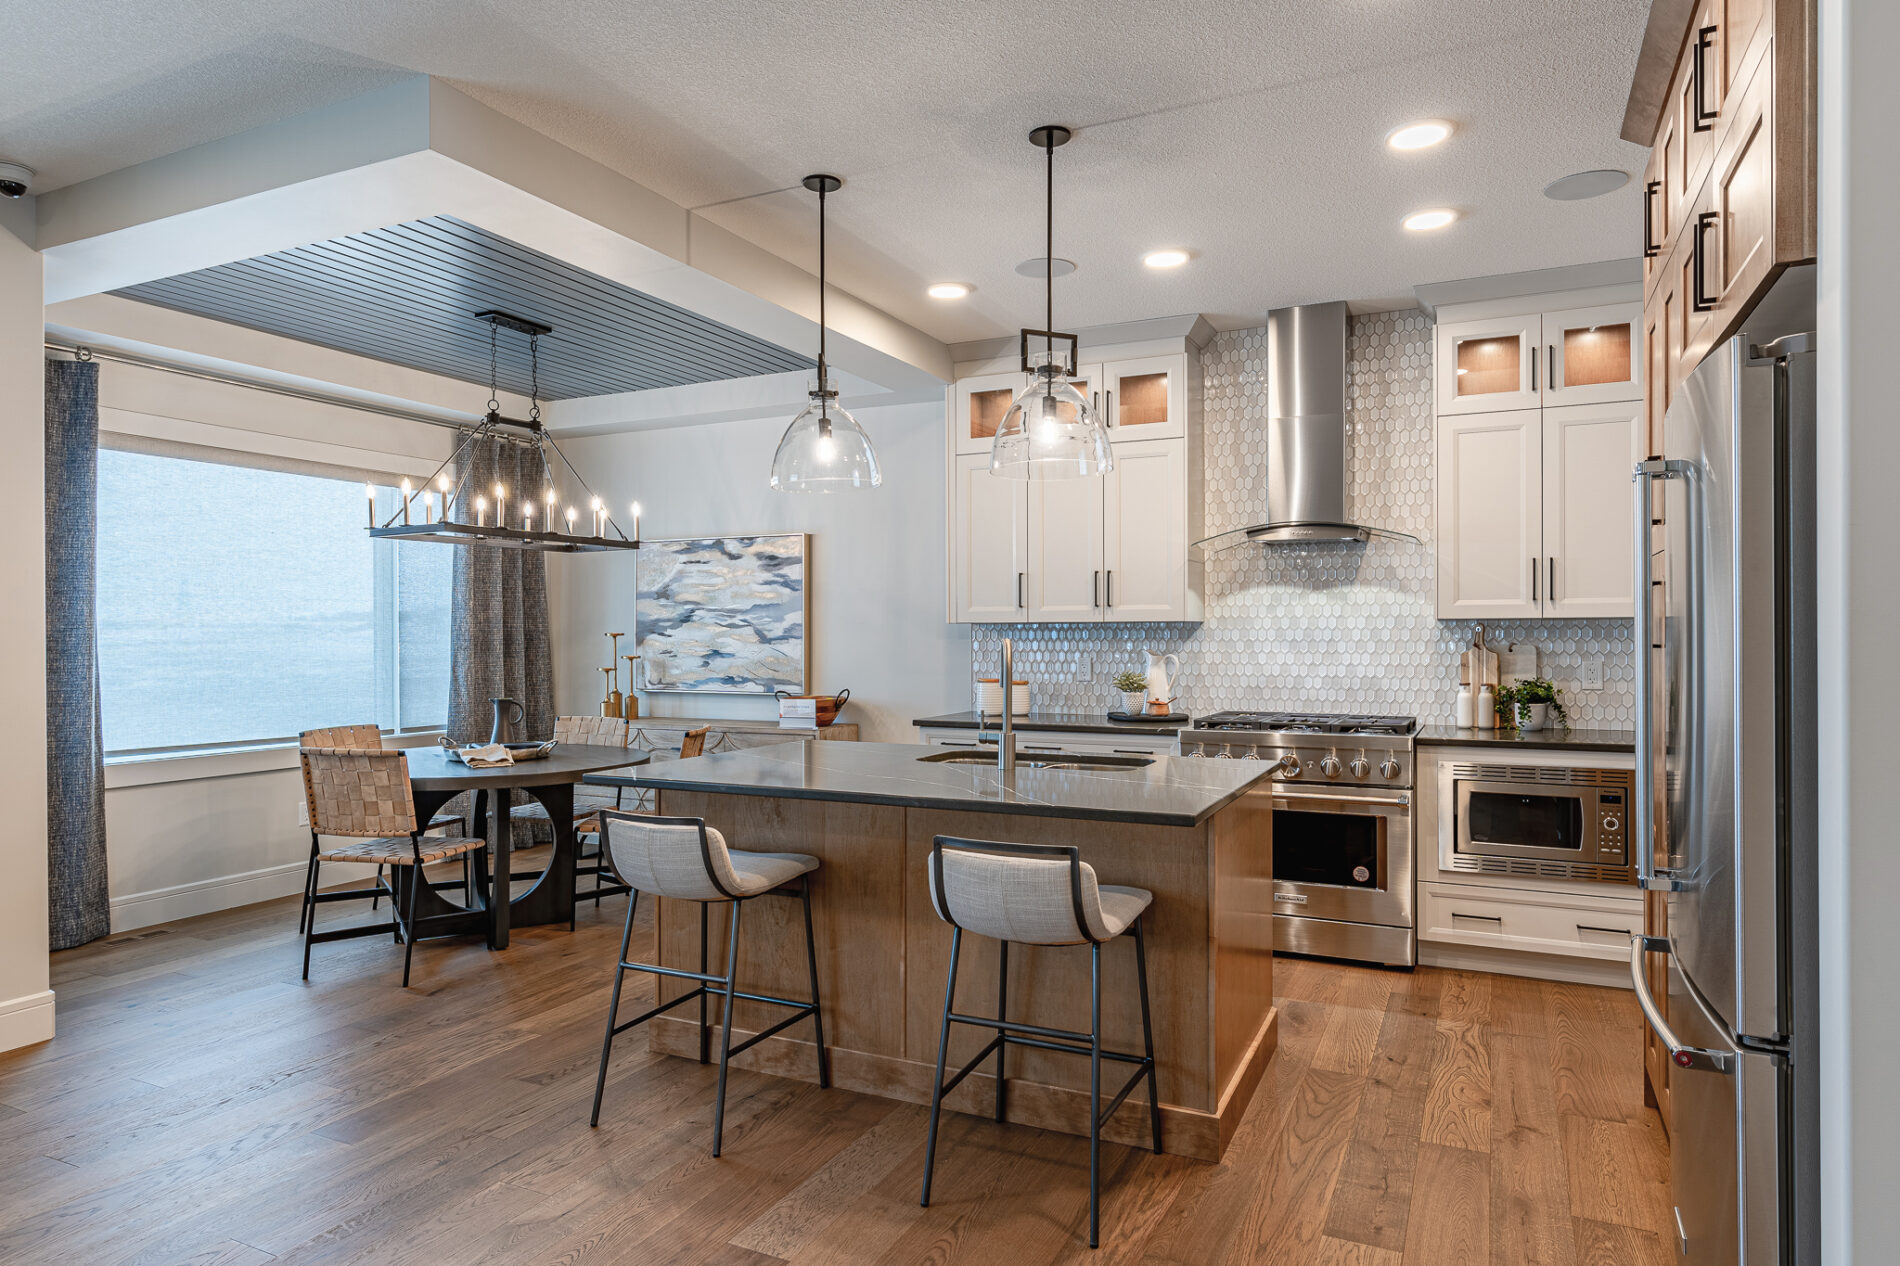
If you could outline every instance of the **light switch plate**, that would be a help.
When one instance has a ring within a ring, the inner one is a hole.
[[[1587,658],[1582,661],[1580,675],[1580,691],[1597,692],[1603,690],[1604,678],[1604,661],[1600,658]]]
[[[298,826],[309,826],[308,809],[308,803],[306,799],[300,798],[297,803]]]

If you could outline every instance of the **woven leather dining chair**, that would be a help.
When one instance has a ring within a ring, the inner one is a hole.
[[[1076,846],[1031,845],[936,836],[928,862],[931,899],[937,914],[953,928],[948,978],[938,1048],[920,1204],[929,1206],[942,1099],[993,1053],[995,1057],[995,1120],[1004,1121],[1005,1055],[1010,1045],[1085,1055],[1090,1059],[1090,1108],[1089,1245],[1099,1244],[1100,1139],[1102,1126],[1142,1080],[1146,1079],[1153,1151],[1160,1153],[1160,1121],[1142,919],[1154,896],[1145,889],[1099,884],[1094,869],[1081,861]],[[1041,946],[1089,945],[1091,953],[1091,1027],[1086,1033],[1009,1021],[1007,1017],[1008,950],[1011,942]],[[1139,1056],[1104,1049],[1101,1044],[1101,945],[1132,929],[1145,1052]],[[1000,941],[997,1013],[995,1020],[956,1012],[953,1003],[964,931]],[[994,1029],[997,1035],[946,1082],[943,1078],[952,1023]],[[1135,1073],[1102,1109],[1101,1060],[1136,1064]]]
[[[303,978],[308,980],[311,949],[315,943],[397,932],[405,946],[403,986],[409,985],[414,943],[419,930],[415,916],[416,894],[427,880],[423,868],[430,863],[461,857],[486,846],[482,838],[426,836],[416,821],[406,753],[358,748],[304,748],[300,754],[313,840],[313,851],[305,893]],[[410,870],[404,900],[391,888],[393,922],[314,931],[314,915],[317,902],[352,899],[365,891],[317,892],[315,882],[316,868],[321,861],[371,865]],[[318,835],[353,838],[359,842],[316,849]]]
[[[811,877],[820,867],[819,858],[795,853],[758,853],[729,850],[722,834],[698,818],[644,816],[603,809],[600,813],[605,844],[615,871],[633,887],[617,962],[590,1123],[597,1127],[614,1036],[688,1001],[699,1000],[700,1063],[709,1062],[708,996],[723,998],[722,1035],[711,1155],[720,1156],[729,1059],[809,1015],[814,1023],[820,1087],[830,1087],[829,1062],[823,1031],[811,903]],[[773,893],[799,898],[803,906],[810,987],[809,1002],[735,990],[741,911],[747,901]],[[642,893],[700,904],[700,966],[697,972],[627,961],[638,896]],[[630,970],[697,982],[693,989],[626,1022],[616,1021],[624,974]],[[734,998],[792,1008],[792,1014],[733,1047],[732,1032]],[[725,974],[710,974],[707,961],[708,906],[717,902],[730,904]]]
[[[316,748],[382,751],[386,750],[380,728],[372,723],[317,728],[304,731],[299,734],[299,749]],[[437,812],[424,831],[444,831],[456,837],[468,837],[466,816],[447,812]],[[376,910],[384,892],[383,869],[378,866],[375,886],[358,894],[369,896],[372,911]],[[470,900],[473,889],[473,870],[465,860],[462,886],[465,901]],[[300,908],[299,935],[304,931],[303,919],[310,910],[310,902]],[[316,866],[312,865],[307,875],[307,883],[316,883]],[[456,887],[454,883],[433,883],[435,888]],[[318,845],[313,833],[312,852],[314,858]]]
[[[679,759],[690,759],[703,755],[710,726],[706,726],[687,731],[682,737]]]

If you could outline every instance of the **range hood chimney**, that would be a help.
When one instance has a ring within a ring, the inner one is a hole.
[[[1268,315],[1267,505],[1265,522],[1196,543],[1217,550],[1247,543],[1365,542],[1371,535],[1395,535],[1348,522],[1345,505],[1345,415],[1347,343],[1347,304],[1337,301],[1271,310]]]

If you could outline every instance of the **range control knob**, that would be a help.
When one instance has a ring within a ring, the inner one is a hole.
[[[1379,772],[1382,777],[1388,780],[1396,779],[1401,772],[1399,762],[1393,757],[1388,756],[1379,766]]]
[[[1341,770],[1341,764],[1335,755],[1329,754],[1319,761],[1320,772],[1328,779],[1335,779],[1339,777]]]
[[[1284,778],[1298,778],[1303,770],[1303,765],[1298,756],[1292,753],[1287,753],[1281,756],[1280,765],[1281,772]]]
[[[1259,759],[1258,753],[1256,749],[1249,747],[1244,754],[1244,759],[1253,760]]]
[[[1364,757],[1360,756],[1353,759],[1349,762],[1348,768],[1354,778],[1363,780],[1368,777],[1371,767],[1369,763]]]

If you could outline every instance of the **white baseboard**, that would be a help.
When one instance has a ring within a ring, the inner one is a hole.
[[[1421,965],[1628,989],[1632,987],[1630,972],[1625,962],[1512,950],[1445,944],[1421,940],[1418,944],[1418,958]]]
[[[300,861],[117,897],[110,902],[112,932],[121,932],[301,893],[308,862]]]
[[[50,989],[0,1002],[0,1052],[50,1040],[54,1036],[55,1022],[54,992]]]

